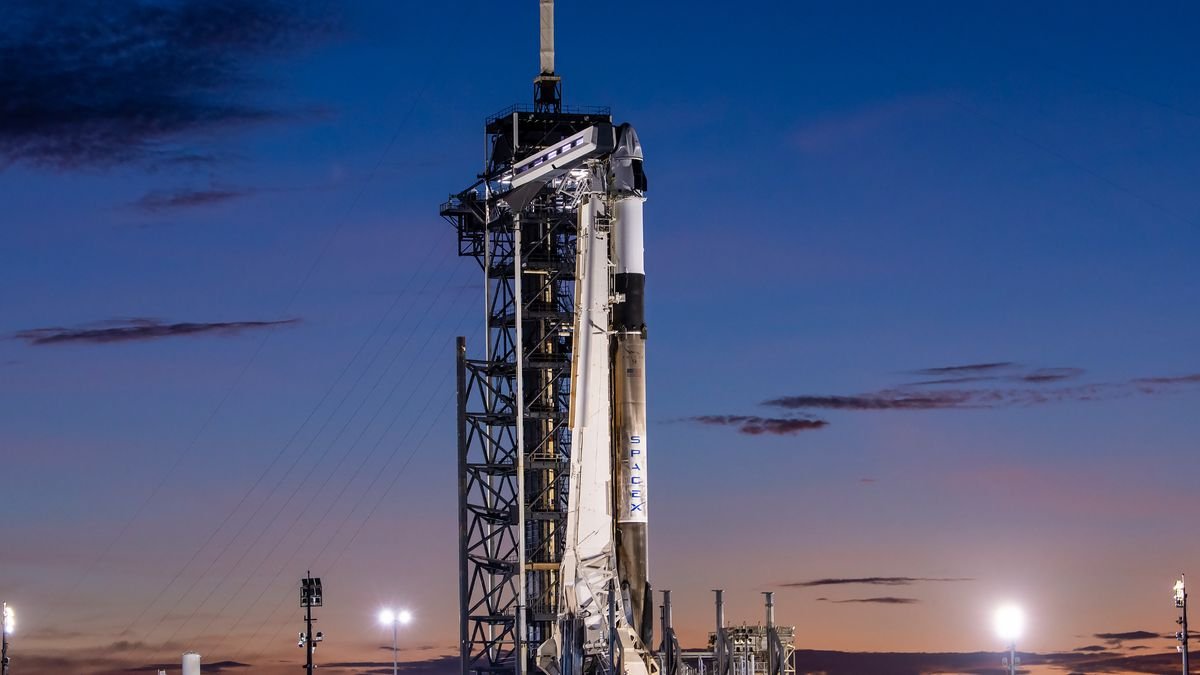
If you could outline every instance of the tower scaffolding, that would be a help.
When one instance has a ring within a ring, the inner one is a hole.
[[[467,359],[465,341],[458,345],[459,391],[458,395],[460,554],[460,650],[463,673],[524,675],[536,671],[532,660],[538,646],[549,637],[557,619],[571,439],[568,426],[578,211],[575,177],[569,174],[500,195],[495,182],[517,158],[526,157],[598,123],[612,123],[609,108],[539,107],[535,109],[513,106],[486,120],[485,172],[473,186],[452,196],[439,211],[456,229],[459,255],[475,259],[484,275],[485,351],[482,358]]]

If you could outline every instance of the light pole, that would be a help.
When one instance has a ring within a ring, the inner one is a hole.
[[[12,608],[8,607],[8,603],[4,603],[4,628],[0,628],[0,633],[2,633],[0,640],[4,640],[4,644],[0,647],[0,674],[8,675],[8,635],[17,630],[17,615],[13,613]]]
[[[1187,596],[1184,577],[1181,573],[1180,579],[1175,582],[1174,589],[1175,593],[1174,597],[1175,607],[1181,611],[1177,622],[1182,629],[1175,634],[1179,643],[1177,648],[1182,658],[1182,670],[1184,675],[1190,675],[1189,664],[1188,643],[1189,639],[1187,617]]]
[[[1025,622],[1024,612],[1016,605],[1006,605],[999,608],[994,615],[995,628],[1000,638],[1008,642],[1009,656],[1001,662],[1007,666],[1009,675],[1016,675],[1016,670],[1019,660],[1015,652],[1015,642],[1023,630]]]
[[[406,610],[401,610],[397,612],[390,609],[382,609],[379,614],[379,620],[381,624],[386,625],[391,624],[393,635],[393,675],[398,675],[398,626],[401,624],[407,624],[411,621],[412,617],[411,613]]]
[[[15,614],[13,609],[5,602],[2,606],[2,629],[0,629],[2,644],[0,647],[0,672],[4,675],[8,675],[10,661],[8,655],[8,638],[15,630]]]

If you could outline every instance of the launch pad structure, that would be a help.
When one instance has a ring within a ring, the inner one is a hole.
[[[466,337],[456,344],[458,459],[460,650],[463,675],[596,675],[619,672],[626,675],[690,675],[706,668],[704,656],[681,652],[671,627],[669,594],[664,594],[662,645],[655,656],[652,637],[654,599],[646,576],[645,401],[642,212],[646,183],[639,140],[629,125],[614,125],[609,108],[563,106],[561,78],[554,71],[553,0],[540,0],[541,70],[534,82],[534,106],[508,108],[486,119],[484,169],[475,182],[441,205],[440,213],[456,230],[459,256],[474,259],[484,276],[482,355],[468,359]],[[723,604],[718,593],[718,621],[708,670],[716,675],[790,675],[768,600],[768,625],[761,633],[729,633],[723,623]],[[754,663],[752,654],[762,654],[764,667],[735,670],[738,664]]]

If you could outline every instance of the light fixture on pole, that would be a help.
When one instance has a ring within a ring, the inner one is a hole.
[[[398,675],[398,626],[401,624],[407,624],[411,622],[412,618],[411,613],[407,610],[394,611],[390,609],[382,609],[378,616],[380,623],[384,625],[391,625],[393,634],[393,675]]]
[[[306,675],[314,675],[314,651],[317,643],[323,640],[323,633],[318,631],[314,636],[312,629],[312,623],[316,620],[312,618],[312,607],[323,607],[323,586],[320,577],[312,577],[310,571],[301,581],[301,607],[305,609],[305,622],[306,630],[299,635],[298,646],[306,650]]]
[[[1009,656],[1001,662],[1007,667],[1009,675],[1016,675],[1016,666],[1020,663],[1015,651],[1015,642],[1024,630],[1025,618],[1023,611],[1015,605],[1006,605],[999,608],[994,615],[995,628],[999,637],[1008,643],[1009,651]]]

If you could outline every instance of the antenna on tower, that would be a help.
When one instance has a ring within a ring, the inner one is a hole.
[[[554,41],[554,0],[539,0],[540,28],[540,72],[534,81],[534,97],[535,111],[542,112],[560,113],[562,106],[561,78],[555,74],[554,65],[555,58]]]

